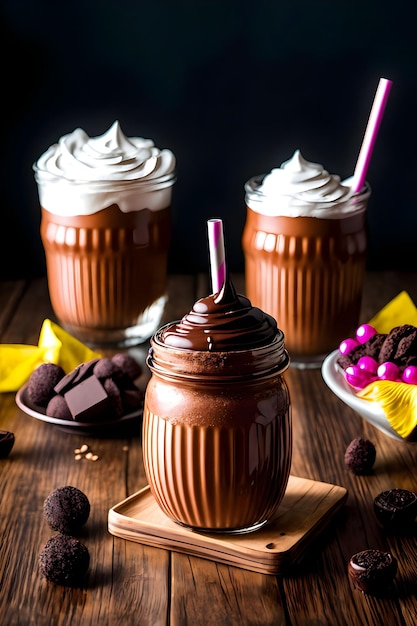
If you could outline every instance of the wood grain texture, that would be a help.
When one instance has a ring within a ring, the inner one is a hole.
[[[371,426],[334,396],[322,380],[320,371],[299,371],[290,368],[286,375],[292,399],[294,436],[293,476],[342,486],[348,490],[348,500],[326,529],[309,547],[301,566],[278,576],[258,573],[209,560],[128,541],[112,535],[107,529],[108,509],[147,485],[142,462],[140,432],[110,439],[69,433],[25,415],[16,406],[13,393],[0,394],[0,428],[14,432],[17,441],[9,457],[0,461],[0,626],[120,625],[163,626],[270,626],[413,625],[417,622],[416,537],[388,534],[377,525],[372,508],[374,496],[394,486],[417,491],[417,447],[390,439]],[[38,556],[44,544],[54,533],[43,520],[42,503],[53,488],[69,483],[86,492],[91,504],[91,515],[79,537],[90,550],[91,564],[86,580],[79,589],[50,584],[38,574]],[[47,316],[53,319],[45,279],[0,283],[0,330],[2,343],[37,343],[42,322]],[[346,569],[350,555],[369,546],[392,550],[400,565],[391,596],[380,598],[366,596],[352,588]],[[361,321],[365,321],[404,288],[417,303],[417,275],[392,272],[367,274]],[[208,276],[170,276],[170,300],[164,321],[177,319],[187,312],[196,299],[209,293]],[[354,477],[344,466],[343,456],[347,444],[358,435],[373,440],[378,454],[372,474]],[[98,462],[74,461],[74,449],[86,442],[99,457]],[[147,345],[133,351],[144,364]],[[244,290],[243,276],[232,277],[239,292]],[[143,385],[149,375],[144,370]]]
[[[165,548],[239,567],[260,573],[279,574],[298,564],[307,551],[309,546],[316,537],[323,533],[333,517],[343,505],[347,496],[346,489],[326,483],[290,476],[285,496],[276,513],[267,524],[255,532],[229,535],[193,532],[171,521],[160,509],[150,491],[148,486],[111,508],[109,512],[109,531],[116,536],[148,545]]]

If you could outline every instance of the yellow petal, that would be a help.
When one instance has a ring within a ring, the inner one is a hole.
[[[14,344],[2,344],[0,347],[0,392],[8,392],[17,391],[27,380],[33,370],[44,362],[45,356],[44,351],[40,348],[33,346]]]
[[[51,361],[59,364],[67,374],[81,363],[102,356],[101,353],[93,351],[87,346],[71,335],[59,326],[50,320],[46,318],[41,329],[38,346],[47,350]]]
[[[47,318],[43,323],[39,337],[38,346],[18,344],[0,344],[0,392],[11,392],[16,391],[27,382],[32,372],[42,363],[49,362],[59,364],[67,374],[81,363],[101,356],[101,354],[92,350],[84,344],[73,337],[56,324]]]
[[[407,292],[402,291],[373,317],[369,322],[379,333],[384,333],[388,334],[394,327],[406,324],[417,326],[417,308]]]
[[[382,380],[378,380],[370,384],[356,394],[363,399],[377,403],[384,412],[391,426],[401,437],[405,438],[410,435],[417,425],[417,385]]]

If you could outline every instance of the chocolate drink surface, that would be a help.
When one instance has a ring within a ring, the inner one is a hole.
[[[180,321],[164,326],[153,336],[148,361],[152,374],[145,396],[142,445],[145,470],[152,493],[162,510],[174,521],[191,528],[213,532],[241,532],[258,528],[267,522],[277,509],[284,495],[288,481],[292,457],[292,428],[289,392],[282,374],[288,367],[289,359],[285,349],[283,333],[277,328],[275,320],[252,305],[247,298],[238,295],[228,281],[221,291],[196,302],[192,311]]]
[[[34,166],[42,213],[41,236],[46,258],[49,291],[53,308],[58,320],[70,332],[89,345],[128,346],[146,341],[159,326],[167,299],[166,284],[167,260],[171,236],[171,205],[172,187],[175,181],[175,158],[171,151],[157,149],[151,140],[125,137],[116,121],[103,136],[91,138],[80,128],[64,136],[41,156]]]
[[[341,184],[339,176],[329,175],[321,166],[305,161],[297,151],[292,159],[266,176],[255,177],[246,183],[247,216],[242,241],[245,258],[246,293],[254,304],[274,316],[285,334],[286,345],[294,365],[300,367],[319,367],[327,354],[338,346],[341,340],[356,328],[359,320],[367,246],[366,209],[370,191],[367,185],[360,194],[353,194],[347,184]]]

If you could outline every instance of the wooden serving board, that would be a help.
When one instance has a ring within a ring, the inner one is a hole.
[[[265,574],[279,574],[302,558],[308,545],[322,532],[334,515],[343,505],[347,497],[347,490],[343,487],[302,478],[291,476],[284,498],[273,519],[257,531],[241,534],[207,534],[189,530],[174,522],[160,509],[148,486],[111,508],[108,515],[108,529],[110,533],[121,538],[151,546],[180,552]]]

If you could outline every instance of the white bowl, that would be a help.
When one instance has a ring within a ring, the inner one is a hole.
[[[361,417],[385,434],[401,442],[407,442],[390,425],[383,410],[375,403],[364,400],[358,397],[346,381],[342,368],[336,363],[339,356],[339,351],[335,350],[327,356],[322,365],[322,376],[325,382],[332,391],[337,396],[347,405],[361,415]]]

